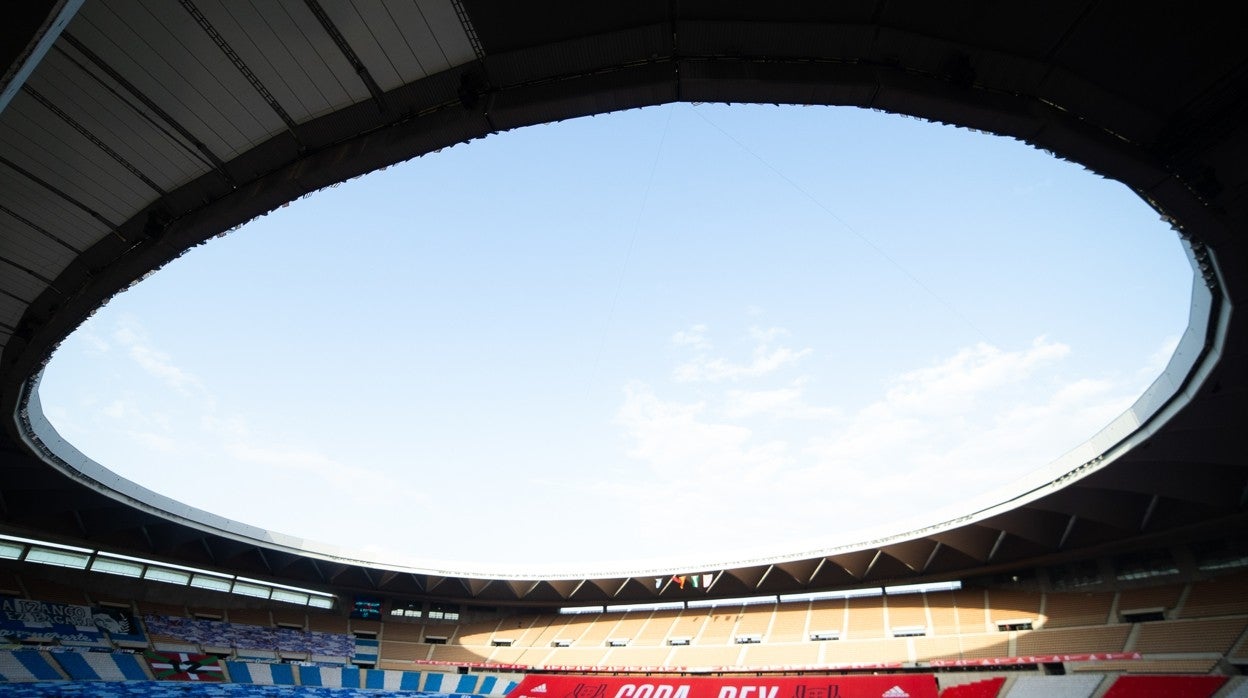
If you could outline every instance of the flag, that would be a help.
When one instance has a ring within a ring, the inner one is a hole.
[[[198,681],[225,682],[224,672],[218,659],[213,655],[156,651],[149,650],[143,653],[155,679],[173,681]]]
[[[716,576],[712,573],[705,573],[701,574],[693,574],[673,575],[671,581],[676,584],[683,590],[688,583],[694,589],[703,588],[709,588]]]

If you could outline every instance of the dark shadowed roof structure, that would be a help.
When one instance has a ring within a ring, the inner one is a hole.
[[[1234,303],[1248,291],[1245,242],[1248,207],[1248,47],[1230,6],[1057,0],[1040,4],[867,0],[831,3],[690,0],[520,3],[485,0],[208,0],[96,2],[31,0],[11,9],[0,37],[0,299],[0,530],[307,586],[481,602],[555,605],[791,592],[986,574],[1211,538],[1244,537],[1248,529],[1247,328]],[[710,589],[655,588],[653,576],[682,570],[622,570],[605,577],[565,569],[538,580],[506,573],[400,567],[228,521],[152,494],[99,468],[57,438],[38,406],[40,369],[58,344],[107,299],[192,248],[294,199],[375,169],[496,132],[580,116],[680,101],[848,105],[906,114],[1016,138],[1128,185],[1166,218],[1185,241],[1196,275],[1191,324],[1166,372],[1133,409],[1083,447],[1078,464],[1008,501],[926,529],[844,547],[760,560],[725,560]]]

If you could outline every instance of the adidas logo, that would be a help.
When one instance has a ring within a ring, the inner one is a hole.
[[[882,694],[881,698],[910,698],[910,695],[899,686],[896,685]]]
[[[547,693],[547,688],[545,684],[541,684],[531,689],[530,693]]]

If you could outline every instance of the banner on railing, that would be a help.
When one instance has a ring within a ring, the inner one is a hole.
[[[211,655],[198,653],[185,653],[149,650],[143,655],[155,679],[171,681],[192,681],[225,682],[225,674],[217,657]]]
[[[746,678],[706,677],[624,677],[549,675],[529,675],[509,694],[509,698],[935,698],[938,694],[935,676],[931,674],[894,674],[809,677],[750,677]]]
[[[103,637],[93,618],[92,610],[86,606],[52,603],[5,596],[0,598],[0,634],[15,640],[38,640],[55,639],[63,643],[74,644],[94,644],[103,642]]]
[[[1003,666],[1009,665],[1038,664],[1116,660],[1136,660],[1141,659],[1141,654],[1137,652],[1109,652],[1105,653],[1046,655],[993,658],[963,659],[955,660],[933,660],[928,664],[933,667]]]
[[[532,668],[527,665],[484,662],[475,662],[431,660],[415,659],[413,663],[419,665],[446,666],[476,668],[500,671],[526,671]]]

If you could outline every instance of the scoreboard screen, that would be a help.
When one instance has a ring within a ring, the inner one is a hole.
[[[375,597],[357,596],[355,598],[350,617],[357,619],[380,620],[382,603],[380,599]]]

